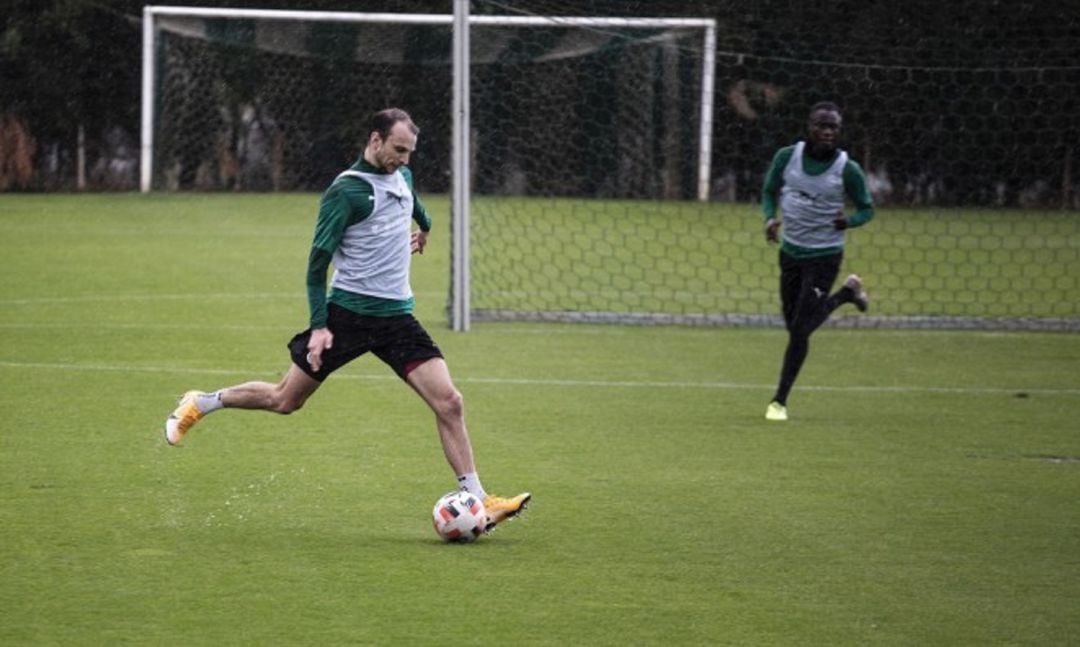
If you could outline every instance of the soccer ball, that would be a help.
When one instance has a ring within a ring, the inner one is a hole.
[[[484,533],[487,521],[486,511],[482,502],[474,495],[461,489],[446,494],[437,501],[432,512],[434,529],[445,541],[465,543],[474,541]]]

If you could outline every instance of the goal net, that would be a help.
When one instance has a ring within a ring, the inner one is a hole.
[[[832,325],[1080,330],[1080,299],[1072,298],[1080,287],[1080,233],[1073,148],[1060,138],[1077,129],[1076,111],[1067,98],[1080,92],[1080,69],[1066,57],[1039,60],[1018,54],[936,60],[871,43],[791,29],[781,44],[752,16],[712,7],[710,19],[639,21],[567,19],[574,3],[530,1],[527,15],[504,16],[506,4],[475,0],[470,25],[470,178],[468,246],[466,284],[469,319],[745,325],[778,325],[776,249],[763,243],[758,193],[773,151],[804,136],[807,107],[819,99],[837,100],[845,109],[844,146],[868,173],[878,205],[878,218],[850,234],[844,267],[864,275],[875,299],[870,315],[835,316]],[[160,190],[320,190],[359,153],[364,115],[392,104],[408,109],[423,129],[424,150],[412,163],[421,193],[436,198],[452,189],[452,15],[239,11],[155,7],[146,16],[155,47],[143,59],[157,73],[147,89],[153,121],[144,125],[144,187]],[[646,15],[652,3],[620,3],[620,10]],[[1041,51],[1061,54],[1052,39]]]

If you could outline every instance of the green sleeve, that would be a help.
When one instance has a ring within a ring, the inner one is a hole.
[[[408,167],[402,167],[401,170],[403,176],[413,195],[413,210],[412,217],[422,231],[429,232],[432,226],[432,221],[418,195],[416,194],[413,182],[413,177],[411,171]]]
[[[306,278],[306,285],[310,316],[309,324],[312,329],[325,327],[327,319],[326,292],[328,269],[334,252],[340,244],[346,228],[370,215],[373,208],[373,201],[368,198],[374,193],[371,185],[364,181],[353,178],[343,178],[334,182],[322,196],[311,250],[309,256]]]
[[[313,329],[325,327],[327,322],[327,311],[326,280],[329,265],[332,257],[331,253],[313,246],[309,256],[307,278],[307,293],[310,315],[309,327]]]
[[[765,221],[777,217],[779,195],[783,180],[783,172],[793,154],[794,146],[788,146],[778,150],[774,156],[770,166],[765,175],[761,196],[761,203]]]
[[[856,212],[848,217],[848,223],[850,227],[857,227],[863,225],[872,220],[875,214],[873,202],[865,175],[859,164],[849,159],[843,170],[843,180],[845,192],[856,208]]]
[[[413,218],[421,230],[428,233],[432,227],[432,221],[419,197],[414,193],[413,197],[414,201]]]

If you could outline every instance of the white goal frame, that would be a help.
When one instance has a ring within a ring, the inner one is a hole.
[[[248,9],[147,5],[143,11],[140,190],[145,193],[150,191],[153,177],[154,123],[155,52],[157,31],[156,18],[160,16],[181,16],[207,18],[242,18],[328,22],[448,25],[453,27],[453,72],[452,181],[451,217],[453,260],[452,274],[451,327],[458,331],[469,330],[469,278],[468,261],[470,176],[469,167],[469,74],[470,68],[469,27],[474,25],[530,27],[639,28],[693,28],[703,30],[702,82],[700,98],[697,199],[702,202],[709,200],[712,147],[712,119],[714,99],[716,43],[716,20],[707,18],[583,17],[511,16],[471,16],[470,11],[471,0],[453,0],[453,14],[420,14]]]

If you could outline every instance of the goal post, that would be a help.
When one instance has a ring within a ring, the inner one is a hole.
[[[454,0],[453,29],[452,184],[451,215],[451,287],[448,299],[449,321],[451,328],[456,331],[466,331],[470,328],[469,271],[469,234],[471,182],[470,55],[470,31],[469,26],[471,0]]]

